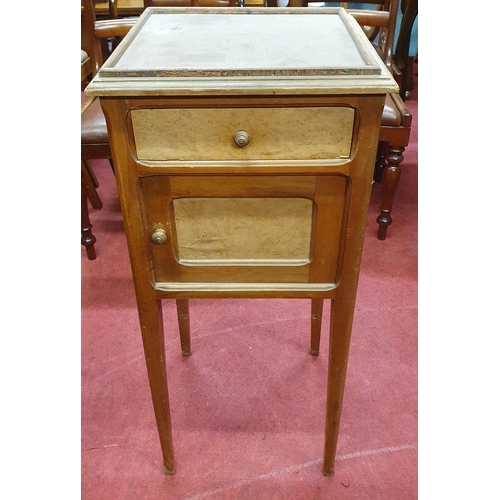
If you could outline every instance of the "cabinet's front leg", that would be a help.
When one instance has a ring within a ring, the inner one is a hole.
[[[168,475],[174,474],[174,456],[167,379],[165,356],[164,337],[161,301],[155,299],[150,301],[138,300],[141,329],[150,387],[163,457],[163,472]]]
[[[320,342],[321,332],[322,316],[323,308],[323,299],[312,299],[311,302],[311,355],[318,355],[319,353]]]
[[[191,353],[190,324],[189,313],[189,303],[187,299],[177,299],[176,304],[180,336],[182,356],[189,356]]]
[[[392,219],[391,215],[394,198],[401,174],[400,163],[402,162],[403,158],[404,147],[400,147],[389,145],[387,155],[387,164],[383,172],[382,191],[381,212],[377,219],[377,223],[379,224],[378,237],[379,240],[385,240],[387,233],[388,226],[392,223]]]
[[[331,300],[331,306],[329,344],[328,376],[327,387],[327,401],[324,456],[324,476],[334,476],[334,464],[338,439],[339,430],[349,350],[352,312],[352,306],[344,300]]]

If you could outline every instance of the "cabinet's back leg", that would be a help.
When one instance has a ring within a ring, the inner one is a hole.
[[[311,355],[318,355],[319,353],[321,330],[322,319],[323,305],[323,299],[312,299],[311,302]]]
[[[189,315],[189,304],[188,299],[177,299],[176,302],[177,311],[179,328],[181,345],[182,355],[187,356],[191,354],[190,324]]]

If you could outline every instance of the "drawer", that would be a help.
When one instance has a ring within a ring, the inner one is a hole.
[[[206,108],[176,109],[172,108],[132,109],[130,113],[132,128],[138,160],[163,161],[283,160],[304,160],[350,158],[355,120],[355,109],[345,106],[326,107],[293,107],[265,108],[261,107],[235,108]],[[239,131],[242,139],[248,138],[248,143],[237,146],[235,138]]]

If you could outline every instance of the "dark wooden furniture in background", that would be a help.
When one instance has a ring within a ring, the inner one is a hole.
[[[400,30],[396,45],[394,59],[396,65],[401,73],[401,78],[399,82],[400,88],[400,96],[404,101],[412,89],[413,91],[413,72],[414,56],[409,55],[411,35],[414,24],[418,14],[418,0],[401,0],[401,5],[402,17]]]
[[[411,115],[403,100],[397,94],[388,94],[386,100],[380,128],[380,134],[377,160],[375,164],[374,176],[375,182],[382,182],[382,197],[380,205],[380,214],[376,220],[379,226],[378,239],[385,240],[388,227],[392,222],[392,209],[394,199],[401,173],[401,165],[405,148],[408,144],[411,130]],[[402,83],[402,75],[394,61],[394,52],[396,25],[399,5],[399,0],[368,0],[363,4],[371,4],[373,9],[359,9],[360,4],[353,2],[340,2],[341,7],[345,8],[357,20],[398,83]],[[307,7],[310,0],[289,0],[289,7]],[[277,0],[266,0],[266,6],[271,7],[277,7]]]
[[[380,214],[376,220],[379,225],[378,239],[382,240],[386,238],[388,226],[392,223],[392,211],[393,203],[401,173],[401,164],[404,158],[403,154],[410,137],[412,116],[399,94],[387,94],[380,129],[379,143],[374,178],[377,182],[382,182],[382,197],[380,207]],[[380,26],[377,42],[372,41],[378,47],[379,55],[400,85],[402,76],[394,61],[394,51],[396,23],[399,4],[399,0],[380,0],[373,2],[368,1],[364,3],[378,3],[381,8],[380,12],[369,14],[353,10],[353,14],[361,25],[368,26]]]
[[[240,0],[144,0],[144,6],[147,7],[233,7],[242,6]]]
[[[109,3],[108,1],[95,4],[94,8],[97,19],[106,18],[104,19],[114,18],[111,16],[115,15],[118,17],[130,17],[139,16],[144,10],[144,0],[111,0]]]
[[[381,117],[387,92],[397,92],[398,87],[355,20],[342,9],[290,9],[244,8],[212,9],[151,8],[146,11],[85,91],[100,98],[108,127],[134,282],[148,373],[166,475],[175,472],[165,356],[161,299],[185,300],[178,305],[182,354],[190,354],[188,298],[312,298],[311,353],[318,354],[322,301],[326,298],[336,302],[331,308],[324,469],[325,476],[333,473],[359,269]],[[290,40],[294,40],[294,61],[290,61]],[[331,50],[342,42],[344,51]],[[200,44],[199,29],[207,35]]]
[[[115,4],[118,17],[122,17],[139,16],[145,9],[147,0],[112,0]],[[109,18],[110,10],[107,2],[95,4],[95,10],[97,18]],[[263,0],[244,0],[244,6],[255,6],[259,7],[263,6]],[[191,0],[187,0],[184,5],[176,4],[180,6],[194,6],[191,2]],[[211,6],[204,3],[199,6]],[[236,4],[238,4],[238,0],[236,0]]]
[[[88,258],[92,260],[96,258],[95,245],[96,238],[93,234],[88,209],[88,200],[94,208],[101,208],[102,204],[97,193],[98,181],[95,176],[88,161],[92,159],[105,159],[112,160],[108,134],[105,119],[100,104],[99,98],[87,98],[82,105],[81,112],[81,173],[82,177],[81,198],[81,220],[82,244],[86,249]],[[93,0],[82,0],[82,48],[88,56],[85,62],[85,75],[82,67],[82,80],[85,84],[94,77],[103,62],[103,57],[101,40],[116,36],[123,37],[134,24],[136,19],[104,20],[96,21]]]
[[[81,174],[82,178],[81,195],[81,234],[81,243],[85,247],[89,260],[96,259],[95,246],[96,239],[93,234],[88,209],[88,200],[93,208],[102,208],[102,203],[96,190],[99,185],[98,181],[88,161],[92,159],[107,159],[112,163],[108,133],[104,116],[100,104],[99,98],[89,98],[83,103],[81,111]],[[109,0],[96,4],[91,0],[82,0],[82,28],[81,32],[82,44],[82,82],[85,86],[96,74],[98,70],[123,37],[136,22],[137,17],[130,17],[118,18],[118,5],[128,0]],[[239,0],[200,0],[205,6],[222,7],[236,4]],[[158,6],[174,6],[178,4],[177,0],[139,0],[148,4],[154,4]],[[97,5],[104,5],[108,7],[109,19],[97,19],[95,10]],[[194,6],[198,0],[188,0],[187,4]],[[186,4],[185,0],[180,1]]]

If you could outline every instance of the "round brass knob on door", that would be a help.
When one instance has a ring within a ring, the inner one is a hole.
[[[234,137],[234,141],[237,146],[241,148],[247,146],[250,141],[250,137],[248,133],[245,131],[237,131]]]
[[[167,236],[165,230],[161,229],[157,229],[152,235],[151,237],[152,241],[156,244],[162,244],[166,243],[167,239]]]

